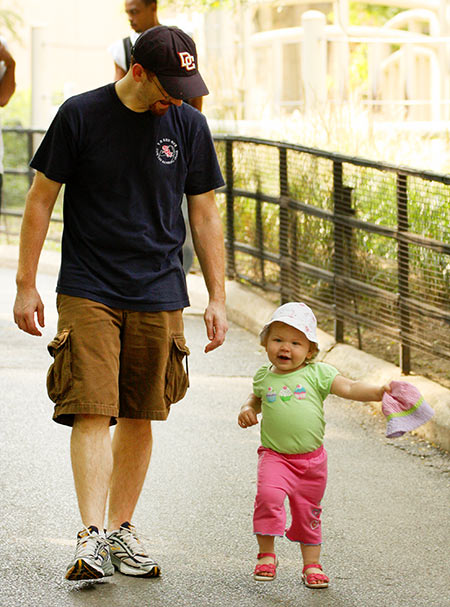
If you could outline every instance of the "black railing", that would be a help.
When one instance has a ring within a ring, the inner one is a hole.
[[[399,344],[397,361],[404,372],[421,371],[426,357],[430,367],[437,368],[437,376],[450,381],[450,177],[273,141],[216,135],[215,142],[226,183],[217,195],[225,227],[228,277],[245,281],[277,296],[281,302],[299,298],[313,305],[325,330],[333,327],[337,342],[348,341],[369,351],[373,341],[377,341],[378,353],[392,359],[391,342]],[[17,219],[22,216],[25,195],[34,173],[28,166],[36,138],[44,132],[8,127],[4,132],[7,164],[15,157],[15,167],[5,169],[4,206],[0,211],[7,233],[17,233]],[[58,207],[52,218],[56,228],[49,238],[59,237],[62,210]]]
[[[0,203],[0,214],[2,218],[3,228],[7,235],[16,236],[19,231],[19,222],[22,217],[26,193],[32,183],[35,171],[28,165],[35,149],[45,133],[43,129],[28,129],[20,127],[5,127],[2,129],[5,149],[5,165],[2,197]],[[51,222],[54,228],[49,231],[48,240],[59,241],[62,223],[62,212],[60,203],[51,217]]]
[[[227,273],[229,278],[243,280],[268,291],[279,293],[281,302],[300,299],[323,311],[325,317],[333,320],[336,341],[342,342],[351,331],[359,347],[363,348],[362,328],[382,342],[398,342],[400,346],[398,361],[404,373],[411,372],[411,349],[450,361],[450,175],[440,175],[273,141],[216,135],[215,140],[226,182],[222,191],[226,201],[222,210],[226,227]]]

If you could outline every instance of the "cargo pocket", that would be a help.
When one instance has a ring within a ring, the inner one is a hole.
[[[70,329],[64,329],[56,335],[56,336],[47,346],[50,355],[55,359],[48,371],[47,378],[47,391],[50,399],[57,404],[66,394],[72,385],[72,369],[70,335]]]
[[[180,334],[172,336],[172,342],[170,346],[169,358],[166,373],[165,399],[167,404],[171,404],[180,400],[184,397],[189,385],[187,357],[190,353],[185,340],[184,335]],[[184,359],[186,359],[186,371],[184,367]]]

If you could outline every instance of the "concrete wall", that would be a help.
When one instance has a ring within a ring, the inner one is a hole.
[[[61,101],[64,87],[68,88],[69,83],[74,93],[93,88],[111,80],[113,75],[112,63],[106,50],[107,46],[115,39],[124,35],[128,28],[126,19],[122,9],[122,0],[74,0],[63,2],[59,0],[17,0],[11,3],[11,8],[22,15],[24,23],[19,32],[20,42],[10,39],[10,47],[16,59],[17,90],[29,90],[31,85],[31,27],[38,25],[43,27],[44,53],[40,74],[45,83],[51,105]]]

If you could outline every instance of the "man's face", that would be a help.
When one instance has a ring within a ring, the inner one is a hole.
[[[182,100],[171,97],[164,89],[156,76],[150,72],[146,72],[146,76],[142,82],[140,93],[140,99],[143,106],[152,113],[157,116],[164,116],[172,105],[179,106],[182,104]]]
[[[143,0],[125,0],[125,11],[128,17],[132,29],[138,33],[140,33],[154,26],[158,25],[156,6],[155,2],[150,2],[150,4],[146,5]]]

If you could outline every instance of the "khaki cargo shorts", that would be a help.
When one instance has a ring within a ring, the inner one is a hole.
[[[49,397],[55,404],[53,419],[59,423],[72,426],[75,414],[91,414],[111,416],[111,424],[115,424],[118,417],[138,419],[165,420],[169,413],[171,404],[183,398],[189,385],[188,376],[184,366],[184,359],[190,354],[184,338],[182,311],[140,312],[115,309],[88,299],[58,294],[57,307],[59,316],[57,336],[48,344],[48,349],[54,360],[47,374],[47,389]]]

